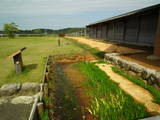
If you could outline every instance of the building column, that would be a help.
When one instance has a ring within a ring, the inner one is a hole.
[[[160,57],[160,9],[159,11],[158,19],[157,23],[157,27],[155,39],[154,50],[154,55],[158,57]]]

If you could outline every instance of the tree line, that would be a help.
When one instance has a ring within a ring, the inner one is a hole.
[[[3,31],[0,31],[0,34],[4,34],[10,38],[14,38],[16,34],[21,34],[25,35],[26,33],[26,35],[31,34],[58,34],[62,33],[66,34],[73,33],[73,32],[85,30],[85,28],[66,28],[57,30],[49,29],[41,29],[25,30],[20,30],[18,25],[15,23],[14,22],[10,23],[4,24],[3,29]]]

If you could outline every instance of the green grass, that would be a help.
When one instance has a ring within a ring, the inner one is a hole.
[[[44,69],[44,66],[48,56],[50,55],[59,54],[75,54],[82,53],[85,51],[80,47],[79,47],[74,43],[70,40],[63,38],[61,38],[61,47],[58,47],[57,43],[57,39],[59,39],[55,36],[50,36],[52,37],[19,37],[14,39],[4,38],[0,38],[0,86],[4,84],[11,83],[16,82],[14,83],[34,82],[41,82],[42,80],[43,73]],[[10,55],[18,50],[23,47],[27,47],[27,48],[23,53],[23,61],[25,66],[24,70],[22,74],[18,75],[15,74],[15,70],[12,59],[6,60],[6,57]]]
[[[136,76],[132,76],[128,74],[127,74],[122,70],[117,67],[113,66],[115,67],[112,67],[112,70],[116,73],[126,78],[136,84],[149,91],[154,97],[154,101],[153,102],[160,104],[160,91],[153,86],[150,85],[143,82],[140,78]]]
[[[104,55],[106,52],[101,51],[95,48],[90,47],[89,45],[83,44],[79,42],[75,41],[77,40],[73,40],[71,41],[75,43],[74,44],[80,47],[85,50],[90,52],[92,54],[98,59],[104,59]]]
[[[76,64],[80,69],[87,77],[88,79],[86,83],[87,87],[88,89],[89,87],[89,93],[92,99],[91,101],[91,105],[88,109],[88,111],[96,117],[96,119],[101,120],[134,120],[146,117],[150,116],[149,115],[145,108],[142,104],[138,104],[133,98],[124,92],[119,88],[117,83],[113,82],[106,74],[106,73],[99,69],[94,63],[82,62],[83,63],[78,63]]]
[[[41,116],[40,117],[41,120],[49,120],[48,110],[45,110]]]

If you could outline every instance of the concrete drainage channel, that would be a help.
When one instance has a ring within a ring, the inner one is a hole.
[[[85,115],[87,114],[85,110],[81,108],[85,106],[81,104],[82,100],[77,99],[79,98],[80,91],[78,91],[79,87],[75,86],[79,83],[71,83],[73,82],[71,78],[72,74],[76,74],[71,71],[72,67],[70,67],[76,63],[84,61],[92,61],[96,59],[91,55],[87,53],[84,54],[74,55],[57,55],[48,58],[48,62],[47,62],[45,71],[44,76],[43,87],[42,92],[43,92],[42,96],[42,100],[39,104],[37,108],[38,113],[41,117],[42,120],[48,116],[48,119],[53,120],[62,120],[66,119],[75,120],[82,120]],[[78,74],[75,75],[78,77],[83,77]],[[67,75],[70,74],[70,76]]]
[[[32,107],[33,104],[35,100],[39,97],[40,85],[41,84],[35,83],[26,83],[22,84],[12,83],[14,84],[9,84],[3,85],[0,89],[0,112],[1,120],[25,120],[29,119],[30,114]]]
[[[49,69],[49,65],[51,61],[51,57],[49,56],[47,59],[47,61],[45,65],[44,73],[43,78],[43,83],[41,84],[40,91],[38,96],[35,100],[30,113],[29,120],[40,120],[42,115],[44,112],[44,104],[43,97],[48,96],[48,86],[46,82],[47,82],[49,78],[48,79],[48,74],[49,70],[47,69]]]

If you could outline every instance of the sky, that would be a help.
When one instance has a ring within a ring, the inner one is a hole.
[[[111,17],[128,12],[160,3],[160,0],[0,0],[0,27],[1,31],[3,29],[3,25],[6,23],[14,22],[19,25],[19,28],[24,30],[25,29],[45,28],[52,29],[60,29],[70,27],[83,27],[91,23]]]

